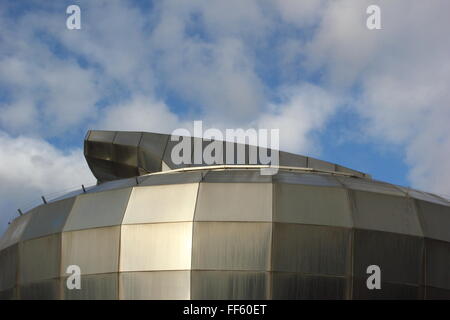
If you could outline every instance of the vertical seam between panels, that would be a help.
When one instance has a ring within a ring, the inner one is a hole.
[[[122,229],[123,223],[132,195],[133,191],[135,187],[131,187],[130,190],[126,205],[123,214],[122,219],[119,225],[119,238],[118,249],[117,270],[117,278],[118,276],[117,283],[117,298],[119,301],[121,297],[120,292],[120,265],[121,257],[122,237]]]
[[[161,164],[160,162],[161,168],[160,166],[160,171],[162,171],[163,167],[164,158],[167,148],[169,141],[169,136],[168,134],[166,141],[161,158]],[[169,168],[171,169],[170,166]]]
[[[195,217],[197,209],[198,202],[200,190],[200,186],[202,182],[198,182],[198,183],[194,209],[192,221],[191,245],[191,251],[190,255],[191,257],[189,275],[189,281],[190,279],[189,286],[189,300],[192,300],[192,289],[193,267],[194,247],[194,235],[195,221]],[[203,179],[203,173],[201,173],[202,177],[202,181]]]
[[[145,133],[141,132],[140,131],[140,136],[136,149],[136,156],[137,164],[136,162],[138,174],[139,176],[140,174],[139,170],[140,166],[139,159],[139,155],[140,145],[143,138],[143,134]],[[147,171],[146,168],[145,171]]]
[[[276,205],[276,198],[275,196],[276,192],[274,192],[275,188],[275,183],[271,182],[271,195],[272,199],[271,216],[270,228],[271,232],[271,242],[269,258],[270,259],[269,268],[269,281],[268,285],[269,285],[268,295],[267,299],[273,300],[273,284],[274,278],[273,267],[274,237],[274,228],[275,224],[274,219],[274,213]]]
[[[423,248],[422,251],[422,270],[421,279],[423,283],[424,289],[423,296],[424,300],[427,296],[427,279],[426,274],[427,274],[426,270],[427,262],[426,264],[427,259],[426,240],[424,229],[424,218],[421,213],[421,211],[418,204],[418,200],[416,200],[410,197],[408,192],[407,196],[412,202],[411,206],[413,210],[415,210],[418,220],[422,233]]]

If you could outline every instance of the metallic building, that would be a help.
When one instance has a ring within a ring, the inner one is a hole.
[[[175,143],[166,135],[150,133],[90,131],[85,140],[85,156],[92,171],[99,181],[97,186],[71,193],[35,208],[15,219],[0,240],[0,298],[41,299],[378,299],[417,299],[450,298],[450,202],[436,195],[373,180],[366,174],[316,159],[280,152],[280,168],[278,174],[271,176],[260,175],[259,165],[250,165],[248,159],[241,165],[193,166],[179,167],[171,161],[170,153]],[[69,290],[66,285],[68,265],[78,265],[81,269],[81,289]],[[369,265],[378,265],[381,270],[381,290],[369,290],[366,285]]]

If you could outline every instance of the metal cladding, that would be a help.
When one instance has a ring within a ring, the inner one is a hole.
[[[311,169],[304,164],[317,165],[316,159],[281,153],[281,169],[273,176],[260,175],[260,170],[252,166],[188,168],[161,172],[164,164],[173,169],[167,158],[168,136],[148,133],[90,131],[85,143],[86,158],[92,170],[101,183],[80,193],[73,193],[33,209],[14,220],[0,240],[0,299],[450,299],[450,202],[438,196],[370,179],[367,175],[332,164]],[[368,290],[366,283],[370,264],[381,268],[381,289]],[[71,264],[81,268],[81,289],[68,289],[66,282],[69,275],[66,271]],[[297,158],[305,160],[294,169]]]

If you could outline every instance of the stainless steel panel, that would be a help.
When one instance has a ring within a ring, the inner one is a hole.
[[[18,242],[22,237],[24,231],[30,219],[34,213],[39,208],[36,208],[31,210],[27,213],[13,220],[1,239],[0,242],[0,250],[10,246]]]
[[[396,186],[404,192],[407,193],[408,196],[415,199],[422,200],[439,204],[446,206],[449,206],[450,204],[449,202],[435,195],[417,190],[400,186]]]
[[[160,174],[150,175],[139,178],[140,182],[139,185],[142,186],[159,185],[176,184],[180,184],[197,183],[202,181],[204,173],[202,172],[172,172],[174,173]]]
[[[112,143],[116,134],[116,131],[111,131],[95,130],[91,130],[88,139],[88,141],[105,142]]]
[[[120,299],[133,300],[141,300],[145,299],[158,300],[162,299],[179,300],[186,300],[190,298],[190,271],[155,271],[153,272],[132,272],[120,273]]]
[[[60,275],[61,249],[61,234],[54,234],[54,235],[26,241],[20,244],[19,257],[20,264],[19,273],[19,283],[22,284],[39,281],[39,280],[46,279],[56,278]]]
[[[336,168],[335,168],[337,172],[349,173],[350,174],[361,177],[365,177],[365,174],[361,172],[354,170],[338,165],[336,165]]]
[[[426,291],[425,295],[425,299],[434,300],[450,300],[450,290],[443,289],[431,287],[426,287],[425,291]]]
[[[161,171],[161,163],[166,145],[170,135],[165,135],[153,133],[143,133],[143,135],[139,145],[138,152],[138,161],[139,167],[143,168],[149,172],[156,172]]]
[[[347,177],[337,176],[336,178],[346,187],[350,189],[362,191],[366,191],[391,195],[406,196],[405,192],[393,185],[386,183],[369,179],[364,179],[351,177]]]
[[[134,167],[138,167],[138,146],[143,133],[138,132],[117,132],[113,144],[113,161]]]
[[[113,300],[118,299],[118,287],[119,289],[118,281],[119,273],[107,273],[109,274],[86,275],[81,276],[81,289],[68,289],[66,284],[67,278],[64,278],[61,280],[64,294],[64,299],[69,300]]]
[[[121,231],[121,238],[120,271],[126,271],[166,270],[185,270],[190,269],[191,265],[192,235],[192,222],[184,222],[180,223],[163,223],[149,224],[123,225]]]
[[[278,183],[274,185],[274,221],[279,222],[308,224],[325,225],[347,227],[352,227],[353,223],[347,190],[339,188],[325,187],[316,187],[293,184]]]
[[[62,251],[61,276],[66,276],[67,267],[71,265],[79,265],[82,275],[89,274],[118,272],[118,262],[120,235],[120,226],[115,227],[101,228],[96,228],[78,231],[66,232],[62,233]]]
[[[20,294],[20,299],[25,300],[54,300],[61,299],[60,280],[58,279],[49,279],[51,280],[46,280],[35,282],[28,284],[20,286],[19,292]]]
[[[342,184],[337,180],[334,176],[326,174],[315,174],[296,172],[292,172],[280,171],[275,175],[273,177],[273,182],[295,184],[299,184],[317,186],[321,186],[328,187],[326,186],[343,188]]]
[[[70,198],[42,205],[35,211],[31,217],[29,222],[26,227],[22,239],[25,240],[40,237],[56,233],[61,232],[68,216],[72,208],[75,198]]]
[[[303,299],[314,300],[322,300],[326,299],[339,300],[346,298],[346,278],[342,277],[304,275],[296,273],[274,272],[272,275],[272,299],[295,300]]]
[[[202,182],[225,183],[272,183],[272,176],[268,175],[261,175],[260,170],[258,169],[251,170],[249,169],[245,169],[241,170],[221,170],[207,171],[207,172]]]
[[[16,285],[18,265],[19,247],[18,249],[19,244],[14,244],[16,245],[10,246],[0,251],[0,291],[12,288]]]
[[[271,227],[271,223],[241,222],[195,222],[194,229],[192,261],[192,268],[202,270],[247,270],[266,271],[270,270]]]
[[[226,300],[260,300],[269,298],[270,282],[270,277],[268,272],[238,271],[192,271],[191,290],[191,299],[197,300],[202,299],[213,300],[217,299]]]
[[[344,275],[349,274],[351,269],[350,262],[350,253],[351,233],[349,229],[341,228],[295,224],[275,223],[273,229],[272,267],[274,271],[293,272],[298,272],[310,274]]]
[[[279,152],[279,162],[281,166],[303,167],[307,167],[307,157],[290,153],[286,152]]]
[[[367,279],[367,267],[370,265],[379,265],[382,275],[381,281],[392,282],[399,282],[413,284],[420,284],[422,281],[423,265],[424,243],[423,238],[385,232],[381,232],[365,230],[354,230],[354,243],[353,272],[356,277]]]
[[[308,167],[311,168],[319,170],[334,171],[335,171],[335,164],[331,163],[321,160],[309,157],[308,158]]]
[[[136,177],[132,177],[134,178],[122,179],[121,179],[110,181],[105,182],[95,186],[91,188],[86,192],[88,193],[92,193],[106,191],[123,188],[137,186]]]
[[[127,188],[96,193],[84,194],[77,197],[70,214],[64,227],[64,231],[70,231],[98,227],[120,225],[122,222],[126,207],[128,203],[131,192],[131,188]]]
[[[387,300],[408,300],[423,299],[424,295],[424,290],[420,286],[398,283],[391,283],[381,282],[381,290],[368,290],[365,277],[364,279],[355,278],[353,281],[353,299],[361,299],[365,300],[369,299],[374,300],[378,299]]]
[[[450,290],[450,243],[446,242],[429,239],[425,239],[426,251],[426,262],[425,273],[426,285],[428,286]]]
[[[4,291],[0,290],[0,300],[13,300],[17,299],[17,289],[15,288],[9,288],[11,289],[2,290]]]
[[[268,222],[272,221],[272,183],[201,183],[195,213],[195,221],[261,221]]]
[[[198,187],[198,183],[193,184],[187,184],[167,185],[155,186],[137,187],[133,189],[123,220],[123,224],[132,224],[158,222],[192,221],[193,219],[196,203]]]
[[[352,191],[350,194],[354,201],[355,205],[355,209],[353,216],[354,226],[358,228],[398,233],[419,236],[423,236],[422,230],[414,204],[411,199],[407,198],[361,191]]]
[[[422,225],[423,231],[424,236],[430,238],[450,242],[450,207],[436,204],[419,200],[416,200],[416,202]]]

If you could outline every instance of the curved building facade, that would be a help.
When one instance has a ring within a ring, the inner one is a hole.
[[[7,299],[368,299],[450,299],[450,202],[435,195],[374,180],[366,174],[316,159],[280,152],[280,167],[277,174],[270,176],[260,174],[260,165],[250,165],[247,158],[242,165],[190,166],[183,167],[172,163],[170,153],[174,145],[167,135],[131,132],[89,131],[85,141],[85,156],[92,171],[99,181],[97,186],[74,192],[39,206],[15,219],[0,240],[0,298]],[[79,266],[81,273],[81,289],[68,289],[66,270],[71,265]],[[377,265],[381,272],[381,288],[369,290],[366,284],[368,278],[367,267]]]

